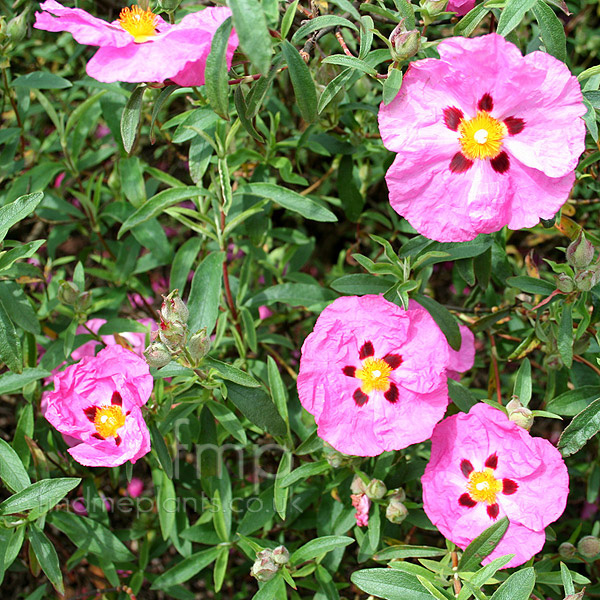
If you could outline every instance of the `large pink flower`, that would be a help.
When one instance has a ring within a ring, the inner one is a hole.
[[[299,397],[303,407],[315,416],[319,436],[341,453],[362,456],[374,456],[389,450],[400,449],[429,438],[434,426],[443,416],[448,404],[447,369],[459,366],[457,360],[451,365],[449,347],[444,336],[427,311],[412,301],[406,311],[380,296],[369,295],[361,297],[353,296],[338,298],[321,313],[312,332],[303,343],[298,384]]]
[[[87,75],[104,82],[162,82],[169,79],[182,86],[199,86],[204,84],[204,73],[206,61],[216,29],[232,12],[226,8],[208,8],[185,16],[179,24],[171,25],[149,11],[144,11],[138,7],[124,8],[118,20],[110,23],[94,17],[81,9],[64,7],[54,0],[47,0],[39,6],[44,12],[36,13],[35,28],[55,32],[68,30],[79,43],[101,47],[87,64]],[[233,53],[238,44],[237,35],[232,30],[227,49],[227,64],[230,68]]]
[[[569,486],[567,469],[559,452],[545,439],[532,437],[528,432],[509,420],[503,412],[482,403],[473,407],[468,414],[460,414],[447,418],[436,426],[432,438],[431,459],[422,478],[425,513],[444,535],[463,549],[475,538],[498,519],[507,516],[510,524],[496,549],[484,560],[485,564],[502,555],[516,554],[506,566],[510,567],[522,564],[542,549],[545,541],[544,529],[561,515],[565,509]]]
[[[567,199],[575,179],[574,170],[584,148],[585,126],[581,116],[586,112],[579,84],[564,64],[546,53],[537,51],[523,57],[519,49],[499,35],[490,34],[476,38],[452,38],[438,44],[440,59],[425,59],[411,63],[398,96],[388,105],[380,107],[379,122],[383,143],[388,149],[398,153],[386,176],[392,207],[423,235],[442,242],[472,240],[479,234],[497,231],[506,225],[512,229],[534,226],[541,218],[550,219]]]
[[[102,350],[95,356],[85,356],[77,363],[54,375],[54,391],[48,393],[45,417],[57,430],[81,442],[68,450],[74,459],[86,466],[118,466],[129,460],[134,462],[150,451],[150,436],[140,408],[146,403],[152,391],[153,380],[146,362],[131,351],[115,344]]]

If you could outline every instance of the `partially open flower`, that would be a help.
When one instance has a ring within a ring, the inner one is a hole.
[[[355,518],[356,522],[359,527],[368,526],[369,514],[370,507],[372,502],[366,494],[351,494],[352,505],[356,508]]]

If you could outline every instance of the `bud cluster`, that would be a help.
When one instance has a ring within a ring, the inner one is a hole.
[[[402,488],[398,488],[391,491],[392,494],[389,498],[389,503],[386,509],[386,517],[391,523],[398,524],[402,523],[408,515],[408,510],[404,504],[406,498],[406,494]]]
[[[257,553],[255,561],[251,569],[251,575],[259,581],[264,582],[271,580],[276,574],[282,566],[288,563],[290,556],[289,552],[285,546],[281,545],[272,550],[265,549]]]
[[[81,291],[78,286],[78,285],[71,281],[61,281],[57,294],[58,300],[63,304],[73,307],[78,314],[84,313],[90,307],[92,298],[90,292]]]
[[[581,291],[589,291],[600,282],[600,264],[596,263],[592,265],[595,254],[595,247],[586,238],[582,229],[578,236],[566,249],[566,258],[569,265],[572,269],[572,274],[562,273],[556,276],[556,284],[558,289],[564,293],[569,293],[576,290]]]

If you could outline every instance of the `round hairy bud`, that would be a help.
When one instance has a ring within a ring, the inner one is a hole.
[[[289,563],[290,554],[286,547],[282,545],[276,547],[272,552],[272,560],[278,565],[283,565]]]
[[[566,254],[566,258],[570,265],[578,269],[587,267],[592,261],[594,257],[595,248],[585,237],[582,229],[576,239],[567,247]]]
[[[207,329],[203,328],[192,336],[189,340],[187,346],[190,355],[197,365],[206,355],[210,348],[210,339],[207,335]]]
[[[359,475],[355,475],[353,480],[351,484],[351,492],[354,494],[365,494],[367,485]]]
[[[575,275],[574,280],[576,287],[581,291],[588,291],[592,289],[600,280],[600,270],[596,267],[592,266],[579,272]]]
[[[598,537],[589,535],[591,536],[586,536],[580,539],[577,546],[577,550],[582,557],[589,559],[596,557],[600,552],[600,540]]]
[[[152,367],[160,368],[168,364],[171,360],[171,353],[165,344],[156,340],[148,346],[144,351],[144,356],[148,365]]]
[[[561,292],[568,293],[574,291],[575,287],[575,283],[572,277],[565,273],[561,273],[555,277],[557,287]]]
[[[529,431],[533,425],[534,419],[532,412],[528,408],[522,407],[509,413],[509,419],[524,429]]]
[[[404,495],[395,495],[390,498],[389,504],[386,509],[386,518],[391,522],[395,524],[399,524],[404,521],[408,514],[408,510],[402,501],[404,499]]]
[[[27,15],[29,11],[28,7],[24,12],[10,20],[6,27],[6,32],[12,43],[15,44],[21,41],[25,36],[27,32]]]
[[[185,325],[189,318],[189,310],[181,299],[178,294],[178,290],[173,290],[165,297],[163,297],[163,303],[161,309],[161,317],[165,322],[169,323],[173,321],[177,321],[183,325]]]
[[[564,542],[559,545],[558,551],[560,556],[567,559],[570,559],[574,557],[576,553],[576,547],[569,542]]]
[[[259,581],[264,582],[271,580],[276,574],[280,567],[273,561],[273,552],[269,549],[265,549],[257,553],[257,557],[251,569],[251,575]]]
[[[406,60],[417,54],[420,48],[421,42],[421,35],[419,31],[415,29],[411,30],[407,30],[404,17],[398,24],[392,32],[389,39],[391,46],[391,53],[392,57],[395,62],[401,62]]]
[[[64,281],[60,283],[60,285],[57,294],[58,300],[62,303],[68,305],[75,305],[79,300],[80,295],[80,291],[78,287],[75,283],[68,281]]]
[[[167,322],[161,321],[159,328],[159,339],[168,347],[170,351],[177,351],[181,349],[181,347],[185,340],[186,336],[186,330],[184,325],[177,321],[173,321]]]
[[[387,492],[387,488],[383,481],[376,479],[372,479],[367,486],[365,492],[369,499],[373,500],[377,500],[381,499],[385,496]]]

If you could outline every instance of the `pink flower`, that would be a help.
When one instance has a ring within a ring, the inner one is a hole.
[[[264,320],[268,318],[273,315],[273,313],[269,308],[269,307],[265,305],[262,305],[258,307],[259,319]]]
[[[449,0],[446,11],[451,12],[456,12],[458,16],[464,16],[474,8],[477,0]]]
[[[461,373],[470,369],[474,365],[475,349],[475,339],[473,334],[467,326],[459,325],[462,341],[460,349],[456,351],[449,347],[449,354],[448,377],[458,381]]]
[[[137,498],[143,493],[144,489],[144,484],[142,480],[136,477],[133,477],[127,486],[127,491],[128,495],[132,498]]]
[[[75,8],[66,8],[54,0],[47,0],[39,6],[44,12],[36,13],[35,28],[55,32],[68,30],[79,43],[100,47],[87,66],[88,75],[102,82],[162,82],[169,79],[182,86],[203,86],[206,59],[210,51],[212,40],[217,28],[232,12],[226,8],[208,8],[185,16],[179,24],[171,25],[150,11],[144,11],[137,6],[122,9],[119,20],[110,23],[94,17],[83,10]],[[230,67],[233,54],[238,44],[237,35],[232,30],[227,50],[227,66]]]
[[[303,406],[315,417],[319,436],[341,453],[360,456],[375,456],[385,451],[400,449],[429,438],[435,425],[443,416],[448,404],[447,370],[451,365],[449,347],[443,334],[426,310],[412,301],[406,311],[380,296],[369,295],[361,297],[353,296],[338,298],[321,313],[312,332],[303,343],[298,382],[299,397]]]
[[[371,505],[371,501],[366,494],[351,494],[352,504],[356,509],[355,517],[358,527],[368,526],[369,514],[370,507]]]
[[[48,393],[45,417],[57,430],[80,442],[68,450],[75,460],[86,466],[118,466],[130,460],[134,462],[151,450],[149,433],[140,409],[149,399],[153,386],[153,379],[145,361],[132,352],[118,345],[111,345],[102,350],[95,356],[85,356],[77,363],[54,375],[54,391]]]
[[[388,149],[398,153],[386,176],[392,207],[423,235],[442,242],[472,240],[479,234],[497,231],[506,225],[512,229],[535,226],[540,218],[550,219],[567,199],[575,179],[574,170],[584,148],[585,126],[581,116],[586,112],[578,82],[563,63],[543,52],[535,51],[523,57],[519,49],[499,35],[490,34],[476,38],[452,38],[438,44],[440,59],[425,59],[411,63],[398,95],[389,105],[380,107],[379,122],[383,143]]]
[[[483,562],[487,564],[497,557],[509,554],[516,554],[506,566],[511,567],[522,564],[542,549],[545,541],[544,528],[561,516],[565,508],[569,485],[567,469],[559,452],[545,439],[532,437],[528,432],[509,420],[504,413],[480,402],[466,414],[453,415],[437,425],[432,436],[431,458],[422,477],[425,512],[443,535],[463,549],[476,537],[500,518],[507,516],[510,523],[508,529],[494,551]]]

